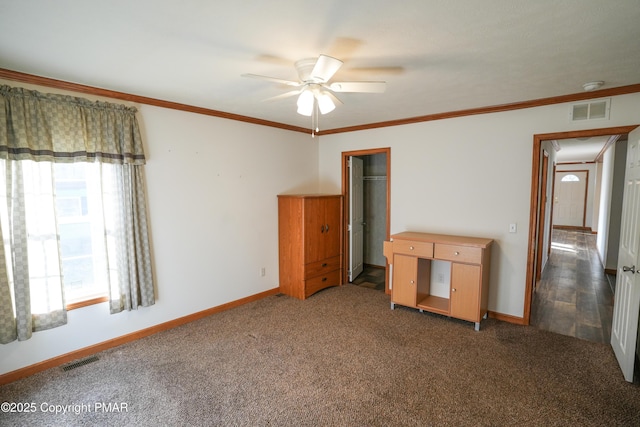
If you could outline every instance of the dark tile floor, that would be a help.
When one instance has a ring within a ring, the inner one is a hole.
[[[613,308],[613,285],[615,285],[615,277],[606,275],[595,248],[595,235],[578,231],[554,230],[552,234],[552,251],[533,296],[531,319],[531,324],[545,330],[594,342],[609,343]]]
[[[383,291],[385,290],[385,267],[370,266],[372,265],[365,265],[362,273],[353,280],[352,284],[369,288],[378,290]]]

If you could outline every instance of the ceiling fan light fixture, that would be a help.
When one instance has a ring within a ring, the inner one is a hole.
[[[594,82],[590,82],[583,84],[583,89],[588,92],[593,91],[599,89],[603,84],[604,86],[604,81],[592,81]]]
[[[329,95],[325,93],[321,93],[317,96],[318,106],[321,113],[322,114],[326,114],[334,110],[336,106],[335,105],[333,101]]]
[[[314,96],[312,92],[308,90],[303,90],[298,98],[297,103],[297,113],[306,116],[311,116],[313,111],[314,101]]]
[[[282,99],[297,96],[297,113],[312,118],[312,137],[319,131],[318,121],[320,116],[332,112],[335,108],[343,103],[333,92],[381,93],[385,91],[386,85],[385,81],[364,81],[330,82],[335,73],[341,68],[343,62],[336,58],[321,54],[316,58],[306,58],[295,62],[295,67],[298,74],[298,81],[294,81],[254,74],[245,74],[241,76],[261,79],[280,84],[297,88],[268,99]]]

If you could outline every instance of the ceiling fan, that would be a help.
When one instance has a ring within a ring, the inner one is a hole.
[[[315,131],[318,132],[317,119],[318,110],[321,114],[326,114],[334,110],[336,106],[342,104],[335,94],[343,92],[376,93],[383,93],[386,88],[386,81],[364,81],[330,82],[330,80],[343,64],[341,60],[322,54],[317,58],[305,58],[294,63],[300,81],[294,81],[253,74],[245,74],[241,76],[260,79],[297,88],[269,99],[280,99],[294,96],[298,96],[297,105],[297,112],[302,115],[312,116],[312,128],[315,120]]]

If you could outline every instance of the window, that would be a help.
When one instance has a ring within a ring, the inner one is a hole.
[[[71,304],[90,299],[107,296],[108,285],[103,273],[106,271],[103,240],[102,209],[99,194],[100,189],[95,187],[99,185],[96,175],[99,171],[95,164],[85,163],[77,163],[65,164],[54,164],[55,188],[55,202],[59,236],[63,280],[66,303]]]
[[[48,94],[0,85],[0,113],[11,131],[3,134],[0,143],[0,229],[3,241],[4,256],[0,257],[0,343],[29,339],[33,332],[60,326],[67,323],[66,310],[99,301],[108,301],[110,314],[155,304],[143,169],[145,158],[135,108],[58,94]]]
[[[567,174],[569,175],[565,175],[561,180],[563,182],[578,182],[581,180],[576,175],[572,174]]]

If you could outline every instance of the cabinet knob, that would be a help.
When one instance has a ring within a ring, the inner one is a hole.
[[[323,267],[327,267],[327,263],[323,263],[322,266]]]
[[[412,281],[411,279],[410,284],[414,284],[415,283],[413,279]]]
[[[452,288],[451,290],[452,292],[456,292],[458,290],[456,288]]]
[[[414,246],[410,246],[409,248],[410,250],[414,250]]]
[[[324,223],[321,227],[321,233],[324,233],[325,231],[325,227]]]
[[[455,253],[454,251],[454,255],[456,255],[456,256],[460,254],[457,250]]]
[[[328,281],[327,280],[327,279],[325,276],[323,279],[322,277],[322,282]]]

